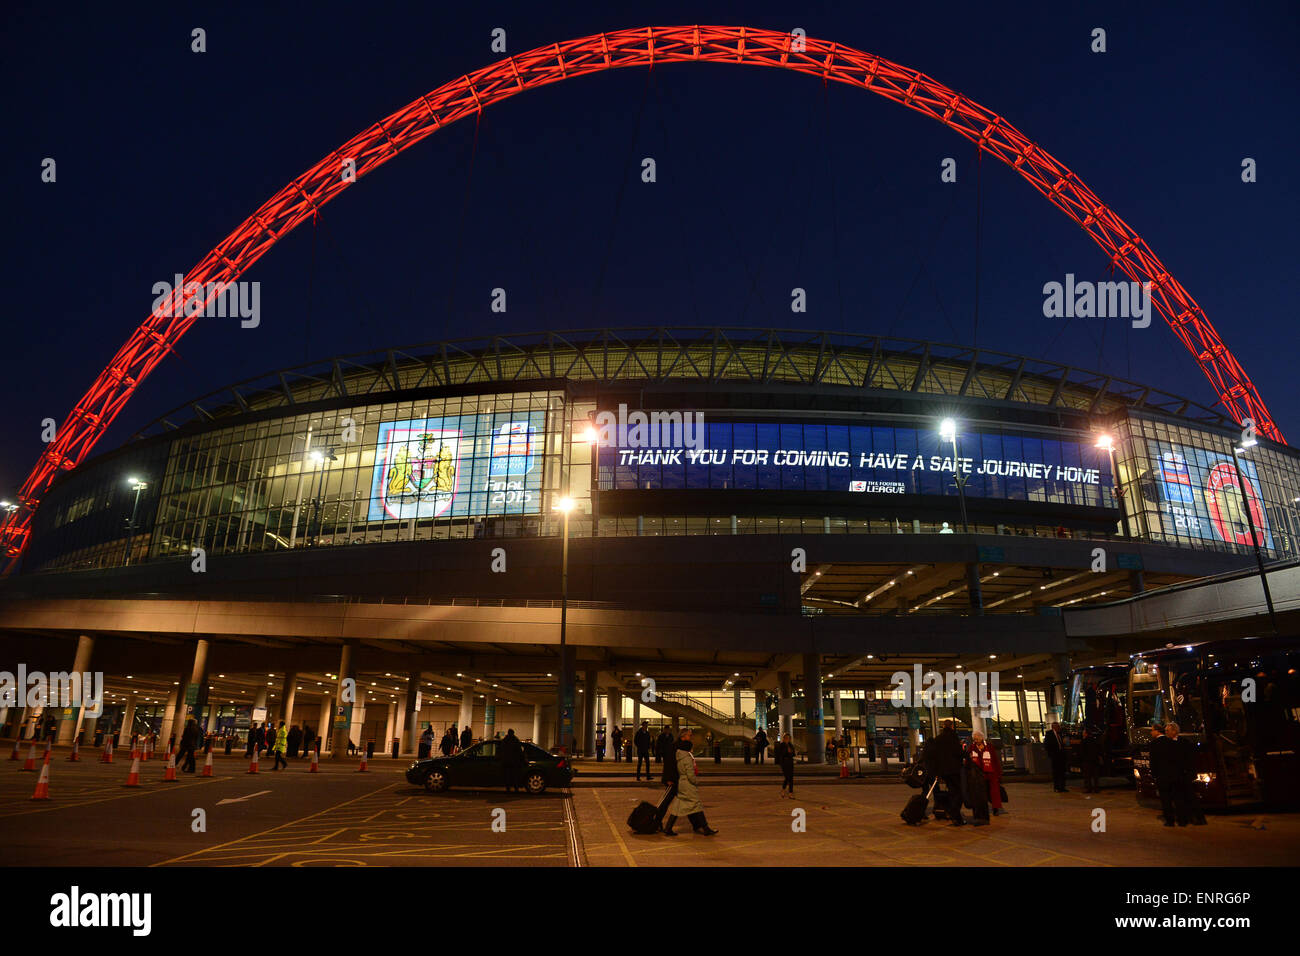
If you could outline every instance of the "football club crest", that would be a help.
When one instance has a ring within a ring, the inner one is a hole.
[[[400,519],[438,517],[447,512],[453,503],[459,485],[460,469],[460,431],[394,427],[388,431],[380,496],[384,513],[389,517]]]
[[[1239,482],[1237,468],[1230,462],[1222,461],[1213,466],[1207,477],[1205,497],[1212,524],[1221,539],[1231,543],[1249,545],[1253,543],[1250,526],[1252,519],[1260,545],[1264,544],[1265,519],[1258,493],[1251,479],[1243,474]],[[1242,487],[1244,483],[1247,502],[1242,502]],[[1248,517],[1246,510],[1247,506],[1251,510]]]

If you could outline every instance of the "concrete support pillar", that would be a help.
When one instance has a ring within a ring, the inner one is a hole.
[[[843,733],[843,719],[842,696],[840,689],[836,689],[832,693],[834,709],[835,731],[836,738],[842,737]]]
[[[268,709],[268,691],[266,687],[260,687],[256,692],[254,696],[253,709],[255,710],[260,708],[264,709]],[[269,708],[268,711],[268,717],[265,719],[269,719]]]
[[[822,707],[822,687],[820,657],[814,653],[803,655],[803,663],[805,706],[805,741],[809,764],[824,764],[826,760],[824,722]]]
[[[397,734],[402,740],[401,748],[403,753],[415,753],[418,749],[418,738],[420,733],[418,712],[415,706],[417,696],[420,690],[420,675],[417,670],[409,676],[399,719],[399,726]]]
[[[543,709],[541,704],[533,704],[533,715],[532,742],[538,746],[543,746],[542,737],[541,738],[543,723]]]
[[[320,743],[320,750],[327,753],[332,745],[332,737],[333,701],[332,696],[324,693],[321,698],[321,702],[316,733]]]
[[[618,688],[611,687],[607,690],[606,723],[607,746],[611,749],[614,745],[612,737],[614,726],[622,726],[622,694]],[[611,755],[621,759],[621,754],[615,755],[611,751]]]
[[[176,726],[183,727],[186,717],[192,715],[199,719],[208,699],[208,663],[209,641],[200,638],[196,643],[193,665],[188,680],[183,685],[184,692],[178,705]]]
[[[208,709],[209,711],[205,733],[210,734],[214,733],[217,729],[219,713],[219,706],[211,701]],[[183,731],[183,725],[178,730]],[[178,744],[179,742],[179,732],[178,734]]]
[[[81,721],[86,695],[92,691],[92,686],[79,686],[79,700],[69,701],[68,705],[72,711],[71,716],[63,717],[63,701],[51,701],[51,706],[59,708],[60,720],[57,731],[56,743],[62,745],[70,745]],[[94,639],[88,635],[79,635],[72,671],[76,674],[86,675],[90,669],[91,657],[94,645]],[[82,680],[78,680],[78,685],[87,684]]]
[[[88,746],[93,745],[94,738],[97,728],[98,718],[94,716],[85,715],[80,730],[84,733],[83,742]],[[0,715],[0,726],[3,726],[3,717]]]
[[[173,687],[169,694],[164,707],[163,717],[160,726],[159,738],[164,746],[173,734],[178,740],[184,725],[183,718],[178,720],[178,715],[183,714],[183,705],[181,696],[183,683]]]
[[[982,585],[980,578],[980,566],[977,562],[966,565],[969,603],[972,613],[977,616],[983,615]]]
[[[133,733],[136,704],[136,694],[133,692],[128,694],[124,705],[123,722],[120,729],[117,744],[129,747]]]
[[[284,721],[287,727],[293,726],[293,715],[297,686],[298,675],[295,671],[285,675],[282,685],[278,711],[280,720]]]
[[[462,698],[460,706],[458,724],[459,730],[463,732],[464,728],[469,727],[473,737],[473,711],[474,701],[472,689],[465,689],[462,693]]]
[[[1016,694],[1018,717],[1021,724],[1021,735],[1028,739],[1031,735],[1029,723],[1029,715],[1027,703],[1027,695],[1025,689],[1022,687],[1016,690]]]
[[[391,745],[395,735],[397,715],[400,709],[397,703],[391,701],[386,705],[387,711],[385,734],[382,744],[382,751],[385,753],[391,753]]]
[[[641,719],[640,710],[641,699],[639,694],[633,694],[632,698],[633,706],[633,712],[632,723],[634,732],[640,728]]]
[[[496,731],[496,703],[497,699],[495,694],[489,692],[485,692],[485,726],[484,739],[489,740],[493,739]]]
[[[742,712],[742,701],[741,692],[738,688],[733,691],[733,715],[738,722],[740,720]]]
[[[597,672],[588,670],[585,674],[583,694],[583,738],[582,742],[583,752],[586,756],[594,757],[596,752],[596,726],[597,704]]]
[[[792,732],[792,715],[789,702],[792,701],[791,677],[789,671],[779,671],[778,676],[778,706],[779,710],[778,731],[780,736]]]
[[[346,698],[354,693],[351,689],[345,691],[346,683],[352,676],[353,660],[353,641],[345,640],[341,648],[339,669],[337,675],[337,689],[334,696],[337,703],[335,709],[343,708],[343,716],[331,720],[329,736],[331,743],[331,760],[341,760],[346,754],[351,732],[350,721],[347,717],[349,711],[354,713],[362,708],[360,699],[348,702]]]

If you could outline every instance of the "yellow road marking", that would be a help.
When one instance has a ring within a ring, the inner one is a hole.
[[[257,836],[273,833],[284,828],[298,824],[368,798],[396,786],[396,783],[391,783],[383,787],[300,818],[282,824],[262,832]],[[248,837],[243,837],[198,850],[167,860],[149,865],[153,867],[162,866],[182,861],[199,854],[211,852],[232,846],[248,839]]]
[[[625,860],[630,867],[637,867],[638,865],[629,850],[621,834],[615,826],[604,803],[601,799],[599,789],[593,789],[592,793]]]

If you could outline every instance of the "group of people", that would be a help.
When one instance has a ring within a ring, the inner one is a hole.
[[[472,733],[468,725],[458,733],[456,724],[452,723],[445,730],[439,741],[439,751],[444,757],[448,757],[468,748],[474,743]],[[431,724],[422,732],[417,745],[418,759],[428,759],[432,754],[434,731]]]
[[[964,746],[951,720],[944,722],[941,732],[924,746],[921,756],[923,771],[921,781],[923,791],[930,793],[933,785],[936,819],[946,815],[954,827],[964,825],[963,805],[972,811],[974,825],[981,826],[990,823],[990,814],[997,816],[1003,812],[1003,790],[1001,782],[1001,755],[988,741],[982,732],[974,731],[968,744]]]
[[[251,759],[253,753],[274,755],[275,761],[274,769],[281,769],[280,764],[287,766],[287,757],[297,759],[300,751],[305,754],[310,753],[317,740],[316,735],[308,725],[287,727],[285,721],[280,721],[278,727],[274,726],[270,720],[261,723],[253,722],[250,727],[246,745],[246,755]],[[184,752],[184,737],[182,737],[182,752]]]

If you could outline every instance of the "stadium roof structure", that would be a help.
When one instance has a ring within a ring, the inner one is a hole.
[[[676,383],[786,385],[887,394],[900,392],[1014,404],[1103,417],[1126,408],[1160,413],[1215,427],[1232,427],[1232,419],[1223,412],[1143,384],[1062,364],[998,351],[892,337],[756,328],[661,327],[556,331],[459,339],[348,355],[271,372],[217,390],[170,411],[141,430],[136,438],[277,408],[291,412],[318,402],[358,401],[414,390],[484,385],[490,388],[567,380],[606,385],[627,382],[667,385]]]

